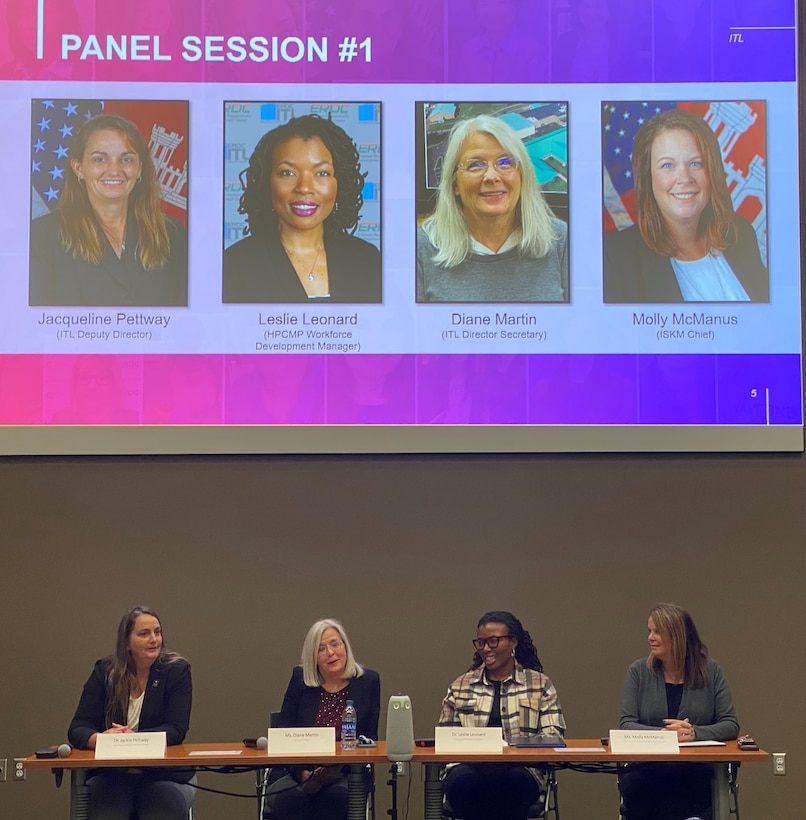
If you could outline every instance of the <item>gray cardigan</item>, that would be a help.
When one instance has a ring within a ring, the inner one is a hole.
[[[663,720],[670,717],[689,720],[695,730],[696,739],[722,741],[736,738],[739,733],[739,727],[729,688],[718,663],[709,657],[706,662],[706,685],[699,689],[685,687],[677,717],[668,715],[665,683],[662,673],[648,670],[645,659],[634,660],[628,671],[623,690],[620,722],[620,729],[650,729],[664,726]]]
[[[417,232],[417,271],[416,302],[520,303],[569,302],[568,225],[554,216],[551,220],[556,240],[547,253],[541,258],[522,256],[517,248],[494,255],[471,254],[456,267],[446,268],[436,264],[434,258],[438,251],[422,228]]]

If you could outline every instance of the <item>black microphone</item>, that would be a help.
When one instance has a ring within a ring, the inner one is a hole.
[[[256,748],[260,750],[266,750],[268,746],[268,740],[266,736],[259,736],[256,741]]]

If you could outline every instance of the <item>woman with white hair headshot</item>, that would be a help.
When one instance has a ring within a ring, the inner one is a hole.
[[[569,298],[568,232],[566,223],[555,217],[543,197],[533,164],[523,143],[513,129],[496,116],[481,115],[458,122],[451,131],[444,159],[435,210],[423,223],[417,235],[417,302],[568,302]]]
[[[343,626],[334,619],[323,619],[314,623],[309,630],[303,644],[300,664],[294,668],[283,701],[277,725],[282,728],[305,727],[336,727],[336,741],[340,740],[341,716],[348,700],[352,701],[357,714],[356,733],[377,741],[380,706],[380,680],[377,672],[365,668],[357,662]],[[323,766],[301,763],[285,767],[274,767],[268,790],[268,802],[272,817],[278,820],[346,820],[348,813],[347,777],[340,766]]]

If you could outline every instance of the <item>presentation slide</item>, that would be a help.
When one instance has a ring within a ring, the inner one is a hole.
[[[88,0],[0,0],[0,103],[8,125],[0,131],[4,168],[0,221],[0,454],[802,451],[803,438],[797,9],[792,0],[372,0],[205,0],[146,0],[122,6]]]

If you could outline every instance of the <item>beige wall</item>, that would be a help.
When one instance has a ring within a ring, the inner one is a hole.
[[[488,608],[512,609],[531,632],[545,666],[559,690],[571,737],[599,736],[616,724],[623,676],[629,662],[645,653],[645,613],[659,599],[687,606],[731,684],[743,731],[753,732],[766,750],[788,751],[789,776],[773,779],[769,764],[745,765],[741,773],[743,815],[762,820],[800,820],[806,811],[800,788],[804,755],[804,532],[806,471],[802,457],[677,457],[328,458],[7,460],[0,463],[0,521],[3,555],[0,572],[0,757],[12,758],[61,740],[94,658],[111,650],[119,614],[135,603],[148,603],[161,613],[169,643],[193,661],[195,701],[190,740],[228,740],[262,732],[279,702],[306,629],[318,617],[334,615],[345,622],[359,659],[382,674],[383,701],[398,690],[412,695],[416,734],[431,734],[445,687],[469,663],[476,619]],[[0,783],[0,817],[28,818],[67,817],[67,788],[56,792],[48,774],[35,771],[24,784]],[[615,820],[615,786],[611,777],[563,773],[560,794],[564,820]],[[253,803],[200,794],[197,818],[254,818]],[[205,775],[201,784],[248,793],[252,778]],[[414,772],[411,819],[421,817],[421,778]]]

